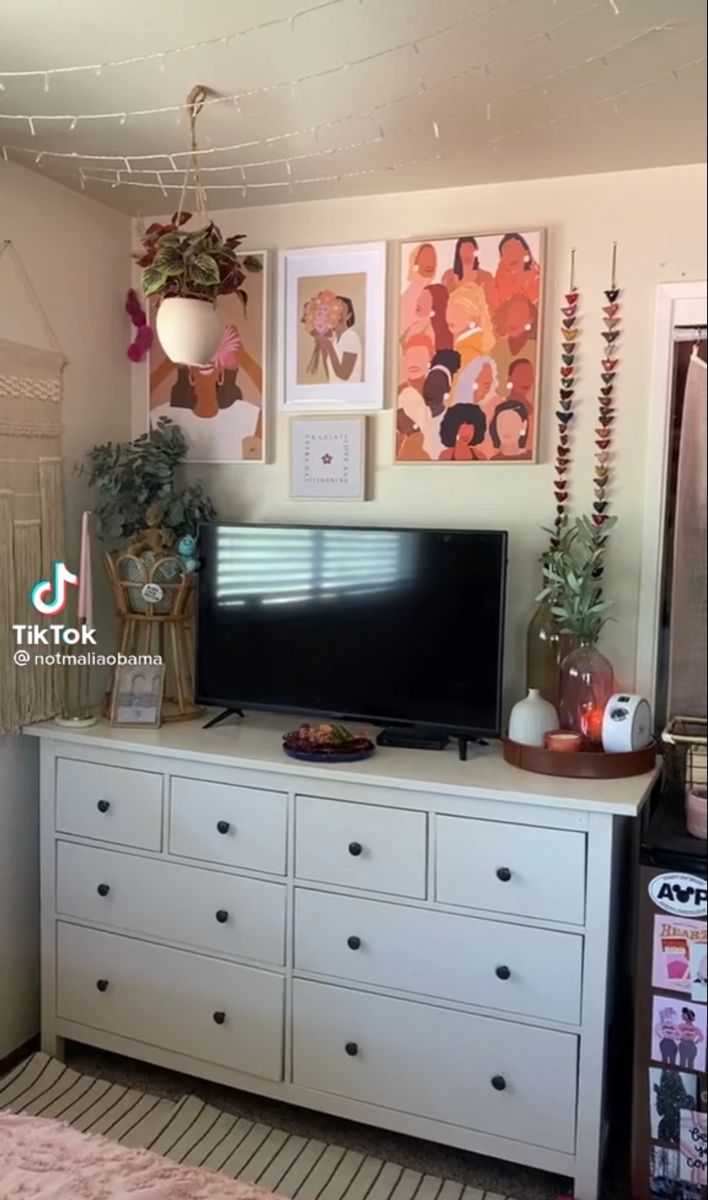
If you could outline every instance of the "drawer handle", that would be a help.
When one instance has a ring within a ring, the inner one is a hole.
[[[361,856],[363,849],[361,843],[355,841],[351,841],[348,846],[348,850],[350,854],[355,857]]]
[[[347,937],[347,945],[352,951],[356,951],[360,949],[361,945],[361,938],[355,935]]]
[[[97,802],[97,808],[100,813],[104,814],[108,812],[110,808],[110,802],[104,799],[102,799]]]
[[[218,923],[224,924],[228,921],[229,915],[227,910],[220,909],[216,912],[215,916]]]
[[[108,980],[103,979],[99,979],[96,983],[97,990],[102,993],[104,993],[108,990],[109,984]]]
[[[352,1057],[356,1057],[359,1052],[359,1045],[355,1042],[348,1042],[345,1046],[345,1051],[348,1056]]]
[[[511,870],[507,867],[499,867],[496,873],[498,880],[504,883],[510,882],[512,878],[512,874]]]
[[[496,968],[496,974],[497,978],[503,981],[508,981],[511,977],[511,971],[509,967],[505,965],[501,965]]]
[[[219,820],[216,827],[219,834],[224,835],[228,834],[230,832],[231,826],[229,822],[224,820]]]
[[[98,895],[105,898],[109,895],[110,890],[110,886],[106,883],[102,883],[98,885],[97,890]]]
[[[507,1084],[505,1079],[502,1075],[498,1075],[493,1077],[491,1081],[492,1086],[495,1090],[499,1092],[503,1092],[507,1088]]]
[[[217,1011],[213,1013],[213,1019],[214,1023],[220,1026],[224,1025],[226,1020],[226,1016],[225,1012],[221,1011]]]

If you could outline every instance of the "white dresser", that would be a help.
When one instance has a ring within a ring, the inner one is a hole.
[[[473,750],[465,764],[450,752],[383,750],[366,763],[336,768],[295,763],[283,755],[279,739],[293,719],[249,715],[246,722],[204,731],[196,723],[147,732],[100,727],[75,735],[48,725],[26,731],[41,738],[43,1044],[53,1054],[69,1038],[311,1108],[575,1177],[577,1200],[596,1200],[604,1137],[604,1084],[618,854],[652,786],[653,776],[604,784],[531,776],[504,765],[498,748]]]

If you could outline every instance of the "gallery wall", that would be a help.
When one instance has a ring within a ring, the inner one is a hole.
[[[579,502],[590,502],[599,365],[602,291],[608,284],[612,240],[619,241],[619,281],[624,290],[624,319],[618,397],[614,509],[620,521],[610,559],[607,588],[617,602],[604,642],[624,686],[631,686],[634,676],[654,293],[658,282],[706,278],[705,168],[701,165],[663,169],[285,205],[213,213],[226,232],[244,232],[250,249],[271,249],[385,239],[389,241],[545,227],[548,233],[541,395],[542,410],[538,465],[394,464],[395,292],[399,269],[395,246],[390,251],[387,409],[372,418],[371,501],[333,505],[288,499],[287,418],[276,414],[274,358],[271,362],[269,463],[191,468],[205,480],[224,518],[264,521],[317,521],[509,529],[511,537],[506,682],[506,703],[519,692],[524,680],[524,635],[539,585],[537,559],[546,542],[542,529],[553,517],[552,491],[557,369],[560,344],[558,312],[567,287],[570,250],[575,245],[583,309],[574,494]],[[133,430],[145,428],[146,368],[133,367]],[[467,645],[473,670],[475,641],[481,630],[457,630],[455,640]]]

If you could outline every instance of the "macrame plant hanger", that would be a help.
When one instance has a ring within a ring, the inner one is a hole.
[[[186,108],[190,132],[190,150],[177,212],[177,222],[178,226],[184,210],[186,196],[189,186],[190,174],[193,178],[193,188],[195,195],[197,215],[204,224],[208,223],[207,198],[206,187],[202,184],[199,166],[199,155],[196,130],[197,120],[202,111],[205,101],[214,94],[208,87],[198,84],[191,89],[186,98]]]

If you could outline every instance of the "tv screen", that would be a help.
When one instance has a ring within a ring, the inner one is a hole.
[[[200,703],[228,707],[261,708],[364,720],[383,725],[417,724],[473,735],[499,735],[507,545],[507,533],[439,530],[237,524],[203,526],[200,533],[198,652],[198,696]]]

